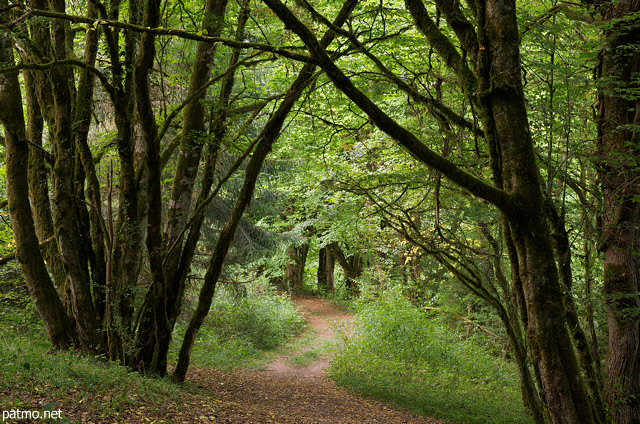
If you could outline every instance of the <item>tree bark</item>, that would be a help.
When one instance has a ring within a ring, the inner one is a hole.
[[[321,293],[333,293],[334,287],[334,259],[328,246],[326,246],[319,249],[319,255],[317,276],[318,288]]]
[[[640,155],[640,96],[631,94],[639,89],[638,76],[640,69],[640,49],[638,45],[640,30],[636,18],[628,18],[640,12],[640,2],[636,0],[626,0],[608,4],[598,4],[604,20],[608,22],[605,32],[605,45],[601,52],[597,78],[600,86],[598,117],[598,140],[596,165],[603,194],[603,204],[599,230],[601,241],[599,248],[604,254],[604,291],[608,315],[609,338],[606,362],[606,395],[613,421],[619,424],[628,424],[640,422],[640,357],[640,317],[636,312],[640,307],[638,292],[640,288],[640,200],[640,167],[637,160]]]
[[[53,171],[54,192],[53,197],[53,211],[54,223],[61,256],[70,282],[72,308],[80,340],[86,352],[97,353],[106,346],[100,331],[100,326],[96,317],[89,282],[88,270],[80,255],[84,248],[79,231],[79,225],[75,198],[74,175],[75,151],[72,133],[72,95],[70,85],[73,80],[69,67],[55,67],[50,71],[55,111],[55,125],[53,129],[53,141],[55,156]],[[65,59],[67,55],[67,46],[66,23],[58,20],[52,22],[52,43],[53,51],[55,59]],[[64,12],[65,6],[63,1],[57,0],[51,3],[52,9],[58,12]]]
[[[286,268],[284,284],[292,290],[295,291],[300,291],[303,289],[304,277],[304,273],[307,255],[309,250],[309,243],[304,243],[298,246],[292,245],[288,247],[287,252],[289,259]]]
[[[25,170],[28,166],[29,150],[25,129],[21,92],[17,73],[5,73],[0,75],[0,119],[5,131],[7,194],[14,238],[16,243],[17,258],[19,262],[29,290],[54,347],[60,349],[68,349],[76,344],[76,334],[46,268],[40,249],[30,206],[28,180]],[[13,64],[12,37],[6,35],[0,38],[0,63]],[[7,7],[7,1],[0,0],[0,7]]]
[[[42,139],[44,124],[38,99],[37,90],[38,79],[30,72],[24,72],[25,89],[27,112],[27,138],[31,144],[29,155],[29,165],[28,170],[29,192],[37,235],[40,240],[47,240],[53,237],[52,241],[43,246],[42,252],[66,310],[71,314],[70,303],[70,292],[69,283],[60,258],[57,241],[54,236],[55,234],[51,209],[48,179],[49,177],[44,152],[35,146],[42,146]]]
[[[86,198],[89,205],[78,203],[78,208],[86,217],[86,223],[83,240],[90,259],[93,301],[97,318],[101,323],[105,310],[106,270],[105,238],[102,213],[102,205],[100,185],[91,151],[88,144],[89,131],[94,100],[95,75],[85,69],[80,72],[76,100],[74,125],[75,129],[75,145],[77,150],[78,162],[75,166],[83,173],[86,180]],[[86,63],[93,66],[96,60],[100,31],[88,29],[85,38],[85,44],[84,59]],[[98,15],[97,11],[89,1],[88,6],[88,16],[97,19]],[[80,198],[85,198],[84,184],[78,186]]]
[[[181,252],[181,248],[169,250],[172,245],[176,243],[181,247],[184,226],[187,221],[192,203],[194,185],[200,164],[201,151],[209,142],[209,136],[206,130],[206,111],[204,101],[206,91],[204,91],[185,107],[183,114],[183,123],[182,136],[171,196],[167,210],[167,218],[164,230],[164,248],[167,258],[168,281],[175,281],[174,274],[178,267]],[[187,97],[193,97],[209,80],[215,61],[217,47],[216,43],[204,42],[199,42],[197,48],[191,75]],[[202,30],[215,37],[220,35],[224,26],[224,18],[228,0],[207,0],[205,4],[205,10],[202,23]],[[172,287],[173,291],[178,292],[178,287]],[[219,105],[222,109],[227,105]]]
[[[148,371],[153,375],[163,377],[167,371],[167,357],[171,336],[171,331],[167,314],[167,304],[166,281],[163,265],[162,244],[162,201],[160,155],[161,151],[157,127],[150,95],[149,76],[155,57],[155,36],[151,34],[143,34],[141,39],[140,50],[134,73],[136,100],[136,111],[146,148],[147,167],[148,213],[147,248],[152,279],[154,323],[155,335],[155,347]],[[160,20],[160,0],[147,0],[145,6],[144,25],[151,28],[158,27]]]
[[[338,244],[335,242],[327,246],[331,255],[338,263],[345,273],[346,280],[345,285],[350,294],[357,295],[359,291],[357,280],[362,274],[364,267],[364,261],[360,254],[356,252],[348,256],[346,256]]]
[[[317,278],[317,282],[318,290],[322,293],[327,293],[327,261],[326,246],[319,249],[318,263]]]
[[[106,255],[108,259],[106,266],[106,299],[105,326],[107,330],[110,359],[131,365],[131,358],[125,347],[133,342],[134,287],[137,283],[140,270],[145,222],[146,208],[140,206],[140,185],[137,180],[134,129],[134,101],[133,66],[122,66],[136,63],[138,43],[137,36],[131,32],[124,32],[124,43],[120,42],[120,32],[104,26],[103,30],[107,44],[114,90],[109,93],[114,112],[114,119],[117,133],[116,144],[120,166],[116,183],[110,182],[110,194],[116,185],[119,189],[117,202],[118,206],[117,212],[108,214],[110,233]],[[115,0],[110,5],[109,11],[100,7],[100,16],[109,19],[117,19],[120,13],[121,1]],[[138,2],[128,2],[128,15],[130,24],[138,24],[141,13]],[[124,44],[124,59],[121,59],[120,44]]]
[[[199,207],[209,197],[214,180],[214,176],[219,148],[226,133],[227,112],[235,79],[235,70],[223,78],[216,110],[211,111],[210,127],[206,137],[211,139],[209,143],[205,143],[207,153],[201,181],[201,188],[196,204],[196,210],[191,217],[190,227],[184,245],[182,241],[187,225],[186,217],[190,214],[191,198],[184,190],[193,190],[196,175],[190,167],[199,168],[199,161],[194,161],[193,152],[189,149],[179,156],[178,167],[184,167],[185,177],[180,178],[183,174],[177,173],[175,179],[174,193],[180,193],[180,197],[171,203],[165,228],[162,251],[166,282],[166,306],[170,329],[172,330],[180,313],[188,274],[197,247],[204,218],[204,211]],[[215,56],[215,48],[208,43],[199,43],[200,61],[195,63],[192,70],[190,90],[188,96],[199,90],[208,81]],[[150,307],[143,312],[142,324],[139,329],[137,342],[140,348],[139,359],[148,363],[154,344],[150,338],[154,331],[151,316],[154,309]],[[206,7],[207,12],[203,20],[203,29],[208,29],[215,33],[221,31],[226,6],[226,2],[209,1]],[[197,127],[201,138],[205,136],[205,117],[202,102],[205,93],[191,101],[198,103],[197,107],[189,105],[185,108],[184,119],[190,129]],[[236,40],[243,41],[249,13],[247,0],[241,6],[236,33]],[[233,67],[238,61],[241,53],[240,49],[234,49],[228,66]],[[189,129],[190,137],[183,137],[182,146],[187,146],[196,139],[195,133]],[[146,298],[151,299],[154,293],[149,293]],[[175,189],[176,186],[181,187],[183,191]],[[151,301],[145,302],[151,307]],[[200,149],[204,146],[197,143]]]

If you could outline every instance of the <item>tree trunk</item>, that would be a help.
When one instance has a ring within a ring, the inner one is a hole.
[[[334,293],[334,278],[335,260],[329,249],[325,246],[326,254],[326,264],[327,272],[326,279],[327,277],[326,284],[326,289],[327,293]]]
[[[41,253],[30,206],[28,180],[26,170],[28,166],[29,156],[29,149],[26,136],[21,94],[17,72],[0,74],[0,121],[4,128],[5,134],[7,193],[18,262],[19,262],[29,290],[54,347],[60,349],[67,349],[76,344],[76,334],[62,304],[47,270]],[[4,35],[0,39],[0,63],[13,64],[12,37]],[[7,7],[7,1],[0,0],[0,7]]]
[[[491,158],[499,162],[502,187],[512,200],[510,207],[500,209],[507,221],[517,257],[519,274],[522,282],[527,314],[526,336],[535,367],[540,377],[551,419],[555,423],[594,423],[603,421],[604,417],[598,415],[596,404],[590,397],[577,360],[568,327],[550,230],[551,224],[541,211],[546,209],[530,131],[522,87],[518,35],[515,2],[502,0],[489,0],[483,9],[478,9],[479,41],[486,48],[478,52],[479,95],[485,134],[489,135],[489,143],[497,147],[497,155]]]
[[[304,280],[304,273],[307,255],[309,250],[309,243],[304,243],[298,246],[292,245],[288,247],[287,252],[289,259],[286,268],[284,284],[293,291],[302,291]]]
[[[77,151],[77,158],[76,168],[83,173],[86,180],[86,197],[88,205],[78,202],[78,208],[85,218],[85,225],[83,233],[83,240],[90,260],[93,301],[97,318],[101,323],[104,316],[105,306],[106,272],[105,236],[103,227],[102,204],[100,189],[100,185],[91,151],[88,144],[90,125],[93,108],[93,103],[95,76],[87,70],[81,70],[78,82],[75,111],[75,144]],[[84,59],[86,63],[93,66],[96,60],[100,30],[88,30],[85,37],[85,48]],[[88,16],[97,19],[98,15],[93,4],[88,2]],[[84,199],[85,195],[84,190],[85,184],[78,184],[79,198]]]
[[[100,325],[96,316],[90,289],[88,269],[80,254],[84,249],[79,229],[74,181],[75,151],[72,132],[73,118],[72,95],[70,85],[73,80],[71,70],[63,66],[55,67],[50,71],[55,111],[55,125],[52,136],[55,154],[55,163],[53,169],[53,211],[54,223],[61,256],[70,282],[72,309],[81,343],[87,352],[98,353],[105,347],[104,339],[100,332]],[[66,31],[67,23],[59,20],[54,20],[51,25],[52,29],[52,44],[54,57],[59,60],[67,58],[67,38]],[[57,0],[51,3],[52,9],[58,12],[65,12],[64,1]]]
[[[57,241],[54,236],[55,234],[51,209],[48,179],[48,173],[44,152],[35,146],[42,146],[43,124],[43,118],[38,100],[37,89],[38,80],[33,73],[28,71],[23,74],[25,82],[25,88],[27,112],[27,137],[33,147],[30,147],[28,173],[29,191],[37,234],[40,240],[54,239],[43,247],[42,252],[49,269],[67,312],[71,315],[70,302],[70,292],[69,283],[60,258]]]
[[[150,95],[149,74],[155,59],[155,36],[151,34],[143,34],[141,39],[140,50],[134,73],[136,100],[136,111],[146,148],[147,156],[148,223],[147,236],[147,249],[152,280],[155,339],[155,347],[148,371],[153,375],[163,377],[167,370],[167,355],[171,338],[171,331],[167,314],[166,280],[163,266],[162,243],[162,201],[160,155],[160,142]],[[145,7],[144,25],[151,28],[158,27],[160,20],[160,0],[147,0]]]
[[[194,185],[199,168],[202,149],[210,141],[206,129],[206,112],[204,100],[207,90],[197,94],[208,81],[215,62],[217,43],[199,42],[197,48],[192,68],[187,96],[195,98],[185,108],[183,114],[183,122],[182,137],[170,202],[167,209],[167,218],[164,230],[164,248],[167,259],[168,281],[175,281],[174,274],[178,267],[182,248],[169,250],[172,245],[176,243],[181,246],[184,226],[187,221],[192,203],[192,196]],[[214,37],[221,35],[224,24],[224,18],[228,0],[206,0],[201,30]],[[171,287],[172,291],[177,292],[178,287]]]
[[[202,102],[206,91],[193,98],[191,102],[199,105],[186,105],[183,117],[190,135],[181,139],[183,148],[195,142],[200,150],[202,140],[195,140],[198,131],[201,139],[205,136],[210,139],[210,143],[205,143],[207,154],[202,175],[201,189],[196,205],[197,212],[192,215],[188,234],[183,246],[183,240],[191,205],[191,194],[197,173],[193,173],[193,167],[197,170],[199,166],[199,152],[197,162],[193,156],[196,152],[189,149],[179,156],[178,165],[185,173],[185,178],[180,178],[182,174],[177,172],[175,179],[174,192],[180,196],[169,209],[164,233],[163,248],[167,303],[166,307],[171,331],[179,315],[186,285],[187,278],[200,235],[201,228],[204,220],[204,211],[199,207],[208,199],[214,180],[214,175],[219,148],[226,133],[227,111],[235,79],[235,71],[228,74],[223,79],[216,111],[210,111],[216,118],[212,117],[209,133],[205,135],[205,117]],[[215,47],[208,43],[199,43],[197,56],[201,58],[194,63],[188,96],[190,97],[205,85],[210,75],[215,55]],[[140,347],[139,359],[147,363],[153,351],[153,340],[149,339],[154,334],[151,301],[147,301],[149,308],[143,312],[142,324],[139,329],[137,342]],[[221,32],[227,1],[208,1],[202,27],[215,34]],[[249,11],[247,1],[243,2],[236,32],[236,40],[243,41]],[[236,65],[241,51],[236,48],[232,54],[229,66]],[[153,293],[148,293],[148,299],[153,298]]]
[[[343,270],[346,278],[345,285],[349,293],[355,295],[359,294],[359,288],[356,280],[361,276],[364,269],[364,261],[362,257],[359,253],[353,253],[347,257],[338,244],[334,242],[327,246],[331,255],[339,264]]]
[[[133,341],[134,288],[138,281],[142,256],[145,219],[139,219],[146,216],[146,208],[139,206],[140,187],[137,176],[133,118],[134,114],[134,103],[133,66],[123,66],[123,64],[135,64],[138,46],[136,33],[115,31],[108,27],[102,27],[107,43],[113,85],[115,89],[109,93],[114,112],[114,119],[117,132],[116,144],[120,165],[117,182],[111,181],[109,190],[110,194],[115,186],[119,188],[117,201],[108,200],[109,208],[116,202],[119,206],[116,213],[109,212],[108,216],[110,232],[107,251],[107,261],[105,326],[107,331],[110,359],[131,365],[131,359],[125,347],[131,345]],[[139,2],[128,2],[128,15],[130,24],[139,24]],[[119,16],[121,3],[116,1],[109,11],[101,10],[101,17],[115,19]],[[124,45],[124,59],[121,59],[120,44]],[[120,33],[124,35],[123,44],[119,37]]]
[[[317,274],[317,285],[319,292],[323,293],[327,293],[327,269],[326,246],[319,249],[318,267]]]
[[[640,3],[636,0],[625,0],[600,6],[603,17],[609,23],[605,31],[606,42],[600,56],[598,75],[600,85],[598,119],[598,143],[596,163],[603,195],[603,205],[600,220],[601,250],[604,254],[604,291],[608,315],[609,339],[606,363],[607,400],[613,420],[618,424],[640,423],[640,354],[640,316],[636,312],[640,307],[640,258],[637,254],[640,250],[640,167],[637,160],[640,155],[640,96],[630,94],[638,90],[638,74],[640,70],[640,29],[636,18],[627,18],[640,13]]]
[[[319,254],[317,278],[319,291],[324,294],[333,293],[334,285],[334,260],[328,247],[326,246],[319,249]]]

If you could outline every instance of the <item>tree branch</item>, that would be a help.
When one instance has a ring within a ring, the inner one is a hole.
[[[466,189],[476,196],[485,200],[504,211],[512,210],[513,202],[510,196],[505,192],[463,170],[454,163],[431,150],[412,133],[392,119],[355,86],[351,81],[335,64],[320,45],[311,31],[279,0],[263,0],[267,5],[277,14],[287,27],[296,33],[306,45],[311,55],[322,68],[335,85],[361,109],[365,112],[377,126],[403,146],[417,159],[429,167],[439,171],[452,182]]]
[[[287,49],[297,49],[293,46],[283,47],[276,47],[268,44],[256,43],[240,42],[220,37],[212,37],[198,33],[191,33],[187,31],[176,29],[170,29],[159,27],[152,28],[108,19],[94,19],[65,13],[55,12],[37,9],[32,9],[25,12],[30,16],[39,16],[65,20],[75,23],[83,23],[95,26],[99,25],[127,30],[142,33],[157,35],[177,37],[185,39],[215,43],[220,43],[230,47],[247,49],[251,48],[265,52],[270,52],[286,58],[306,63],[313,62],[310,57],[293,52]],[[25,5],[18,5],[17,8],[25,9]]]
[[[97,76],[100,80],[102,85],[109,94],[115,95],[116,89],[111,84],[104,73],[103,73],[98,69],[82,61],[75,59],[64,59],[62,60],[56,60],[46,63],[22,63],[12,66],[0,68],[0,74],[22,71],[23,70],[48,70],[60,66],[73,66],[85,69]]]

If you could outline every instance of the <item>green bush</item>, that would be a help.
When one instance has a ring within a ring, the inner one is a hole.
[[[436,322],[428,320],[422,311],[410,304],[402,295],[399,289],[393,289],[385,292],[373,301],[361,302],[357,318],[358,334],[349,340],[333,361],[330,371],[331,377],[339,383],[353,388],[366,394],[385,399],[418,413],[459,422],[480,423],[526,423],[531,422],[522,405],[517,374],[514,365],[492,356],[485,350],[448,332]]]
[[[244,297],[238,298],[224,294],[218,296],[210,311],[207,323],[221,339],[226,341],[239,338],[246,339],[249,344],[261,350],[270,350],[285,342],[301,328],[302,318],[296,311],[288,296],[269,293],[261,293],[251,292]]]
[[[296,310],[288,295],[280,295],[265,285],[259,285],[242,292],[230,287],[222,286],[216,295],[207,318],[198,335],[191,359],[194,365],[202,367],[210,367],[227,370],[256,364],[262,358],[264,351],[272,350],[282,345],[301,330],[304,322],[302,317]],[[174,338],[179,345],[183,328],[179,326]]]

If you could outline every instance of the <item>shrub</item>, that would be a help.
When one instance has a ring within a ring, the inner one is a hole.
[[[399,289],[392,289],[383,293],[375,300],[361,303],[357,317],[357,336],[349,340],[333,361],[330,371],[331,377],[339,383],[356,389],[366,394],[382,398],[419,413],[460,422],[483,423],[493,422],[518,423],[531,422],[522,405],[517,373],[513,365],[492,356],[484,349],[447,331],[436,322],[428,320],[422,311],[410,304],[402,295]]]
[[[222,286],[215,297],[206,321],[199,333],[192,355],[192,363],[197,366],[231,369],[254,364],[260,359],[264,351],[272,350],[283,344],[300,331],[304,322],[301,316],[296,310],[288,295],[279,294],[265,285],[258,285],[243,291]],[[174,340],[179,344],[183,328],[179,326]]]

